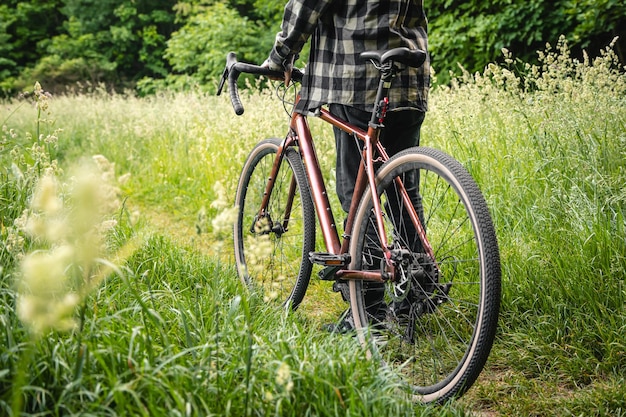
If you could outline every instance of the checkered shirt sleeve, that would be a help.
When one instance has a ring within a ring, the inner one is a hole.
[[[302,112],[314,110],[324,104],[333,103],[349,105],[369,111],[373,106],[380,73],[372,65],[361,61],[358,56],[362,51],[388,49],[404,46],[413,49],[427,50],[427,23],[422,0],[387,0],[377,1],[355,0],[290,0],[285,7],[282,29],[277,35],[274,47],[270,54],[270,60],[282,64],[292,55],[300,52],[307,41],[311,39],[311,53],[308,60],[302,85],[301,100],[296,110]],[[394,79],[390,93],[390,104],[392,109],[409,108],[426,111],[428,98],[430,64],[428,59],[420,69],[409,68],[401,73]]]

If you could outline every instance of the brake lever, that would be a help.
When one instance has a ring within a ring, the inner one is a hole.
[[[219,83],[216,95],[220,96],[222,91],[225,83],[228,78],[229,70],[228,66],[226,66],[224,70],[221,78]]]

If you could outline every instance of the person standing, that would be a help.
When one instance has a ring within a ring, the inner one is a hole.
[[[427,21],[422,0],[289,0],[285,7],[281,27],[269,56],[263,65],[273,70],[282,71],[288,68],[299,54],[307,41],[311,41],[309,58],[305,69],[300,92],[301,98],[294,111],[305,114],[327,104],[332,113],[366,130],[374,105],[380,74],[374,66],[362,61],[359,56],[363,51],[392,49],[398,47],[427,51]],[[426,113],[430,83],[430,64],[428,56],[421,68],[408,68],[394,77],[389,94],[389,107],[386,120],[386,128],[381,131],[380,140],[390,156],[419,144],[421,127]],[[360,146],[350,134],[334,128],[336,147],[336,191],[343,210],[348,213],[360,162]],[[351,329],[350,313],[333,330],[342,331]],[[334,288],[346,298],[348,284],[337,282]]]

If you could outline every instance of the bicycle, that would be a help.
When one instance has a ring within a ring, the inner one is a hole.
[[[423,65],[424,51],[396,48],[386,51],[365,51],[360,58],[378,67],[381,75],[376,102],[367,132],[337,117],[323,106],[313,116],[349,133],[364,144],[361,164],[350,209],[340,238],[330,204],[306,115],[292,112],[287,135],[282,139],[265,139],[255,146],[244,164],[237,188],[235,203],[239,208],[234,231],[235,257],[239,276],[246,285],[268,289],[280,296],[284,304],[295,310],[305,296],[314,263],[322,266],[318,276],[323,280],[348,283],[350,309],[357,339],[365,347],[368,358],[379,358],[384,365],[395,368],[415,399],[424,403],[440,403],[462,395],[475,381],[484,366],[494,341],[500,305],[501,279],[499,251],[495,232],[487,205],[476,183],[459,162],[441,151],[425,147],[411,148],[389,157],[377,138],[384,125],[388,102],[388,84],[401,69]],[[244,113],[237,87],[238,75],[246,73],[278,80],[301,82],[303,73],[297,69],[285,74],[239,61],[231,51],[218,89],[219,95],[227,81],[233,106],[237,115]],[[315,252],[316,216],[324,239],[325,252]]]

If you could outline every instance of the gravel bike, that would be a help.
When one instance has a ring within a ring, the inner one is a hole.
[[[406,68],[422,66],[426,55],[424,51],[396,48],[384,51],[369,51],[361,54],[364,65],[375,65],[381,75],[376,101],[367,130],[360,129],[332,114],[325,106],[309,115],[292,112],[285,137],[262,140],[251,151],[243,167],[235,197],[238,215],[234,228],[235,257],[239,276],[249,286],[270,291],[288,306],[295,309],[305,296],[314,264],[320,265],[319,279],[347,283],[353,332],[369,356],[396,370],[415,399],[424,403],[441,402],[462,395],[474,382],[484,366],[494,341],[500,305],[501,279],[500,258],[496,235],[487,205],[475,181],[460,163],[440,150],[420,146],[408,149],[390,157],[378,140],[389,104],[387,94],[390,83],[396,74]],[[350,134],[362,144],[361,163],[351,206],[340,238],[331,207],[307,117],[316,117]],[[288,82],[301,82],[303,73],[297,69],[284,73],[237,61],[236,54],[230,52],[218,90],[218,95],[227,81],[236,115],[244,112],[236,82],[241,72]],[[316,251],[315,238],[318,223],[324,243],[324,250]]]

